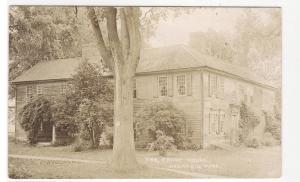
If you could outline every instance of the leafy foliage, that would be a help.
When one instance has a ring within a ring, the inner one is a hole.
[[[141,136],[141,138],[145,137],[148,139],[140,145],[144,146],[148,143],[150,143],[157,140],[157,132],[159,131],[163,132],[166,136],[174,138],[174,143],[177,147],[181,145],[183,139],[181,134],[180,134],[185,125],[185,119],[183,113],[176,109],[172,103],[166,102],[153,102],[145,107],[145,108],[136,114],[135,124],[136,126],[136,133],[137,141]]]
[[[260,119],[256,116],[254,112],[252,112],[248,106],[244,103],[241,104],[240,112],[240,116],[239,127],[242,131],[240,137],[239,135],[240,142],[244,142],[247,138],[250,132],[260,123]]]
[[[166,136],[161,130],[157,130],[156,133],[156,140],[148,144],[148,149],[151,151],[159,151],[159,154],[162,156],[166,156],[168,151],[174,151],[176,149],[176,145],[174,145],[174,138],[169,136]]]
[[[205,55],[209,55],[223,60],[225,61],[232,62],[234,57],[234,52],[232,43],[226,39],[225,35],[221,33],[215,31],[215,30],[210,29],[206,32],[195,32],[190,34],[190,38],[189,45],[196,50]]]
[[[247,147],[254,148],[258,148],[260,145],[260,140],[258,138],[254,137],[249,137],[251,138],[247,138],[245,142],[245,144]]]
[[[67,133],[69,136],[73,137],[78,134],[83,141],[87,142],[91,141],[91,146],[96,147],[99,143],[99,139],[104,128],[108,126],[112,126],[112,119],[113,113],[110,108],[113,97],[113,90],[112,83],[101,75],[100,67],[98,65],[83,61],[79,66],[75,75],[73,75],[73,81],[70,83],[64,96],[58,99],[53,106],[53,112],[55,120],[56,128],[63,133]],[[105,106],[109,106],[105,110]]]
[[[264,114],[265,116],[266,123],[265,132],[267,132],[271,134],[276,140],[281,141],[281,131],[280,116],[279,118],[278,114],[274,113],[275,114],[265,112]]]
[[[51,105],[50,101],[43,97],[39,97],[35,99],[28,102],[23,108],[20,113],[21,115],[21,119],[20,123],[23,129],[27,132],[27,136],[30,144],[34,144],[37,142],[38,130],[40,129],[41,123],[46,126],[47,125],[52,125],[52,122],[51,117],[52,119],[51,110]]]
[[[73,7],[29,6],[11,6],[9,13],[9,55],[10,59],[9,66],[9,80],[12,80],[18,76],[24,71],[30,68],[40,61],[74,57],[81,55],[81,48],[79,42],[78,24]],[[11,96],[14,90],[10,87],[10,94]]]
[[[84,99],[80,105],[78,111],[75,116],[75,120],[78,126],[79,126],[80,136],[81,139],[86,141],[90,141],[91,143],[91,147],[96,149],[99,145],[101,134],[103,133],[106,126],[112,126],[113,124],[113,120],[112,116],[113,116],[112,110],[105,110],[99,106],[100,105],[88,99]]]

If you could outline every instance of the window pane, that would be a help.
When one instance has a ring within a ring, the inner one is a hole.
[[[178,76],[177,77],[177,86],[178,94],[181,95],[185,95],[186,93],[185,79],[185,75],[180,75]]]
[[[167,77],[166,76],[163,76],[159,77],[159,85],[160,95],[163,96],[167,96]]]
[[[42,87],[41,86],[37,86],[37,95],[40,96],[43,94],[42,91]]]

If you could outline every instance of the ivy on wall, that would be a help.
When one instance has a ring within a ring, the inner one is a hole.
[[[37,143],[38,135],[38,130],[40,129],[41,125],[52,125],[51,116],[51,104],[49,100],[44,97],[39,97],[29,101],[28,102],[23,108],[20,113],[21,115],[21,120],[20,122],[21,126],[27,133],[28,140],[30,144],[35,144]]]

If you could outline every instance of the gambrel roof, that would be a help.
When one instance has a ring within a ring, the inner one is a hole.
[[[215,69],[213,70],[221,71],[240,78],[257,83],[271,86],[262,79],[258,77],[254,74],[244,67],[238,66],[210,56],[204,55],[184,45],[176,45],[167,47],[153,48],[145,49],[141,51],[141,58],[139,64],[137,68],[137,74],[148,74],[173,70],[189,69],[204,68]],[[71,79],[77,68],[82,58],[78,57],[79,58],[74,58],[50,61],[40,62],[25,72],[14,80],[13,81],[14,83],[31,81],[52,80]],[[89,58],[89,62],[97,63],[100,64],[100,58]],[[110,73],[105,75],[111,75]]]

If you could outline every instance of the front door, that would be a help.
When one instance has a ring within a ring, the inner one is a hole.
[[[37,137],[38,142],[51,142],[52,138],[52,124],[51,124],[47,122],[41,122],[38,132],[38,139]]]
[[[230,135],[230,142],[231,144],[235,144],[237,143],[239,138],[238,137],[239,121],[240,116],[239,115],[239,108],[237,107],[232,107],[231,110],[231,118]]]

